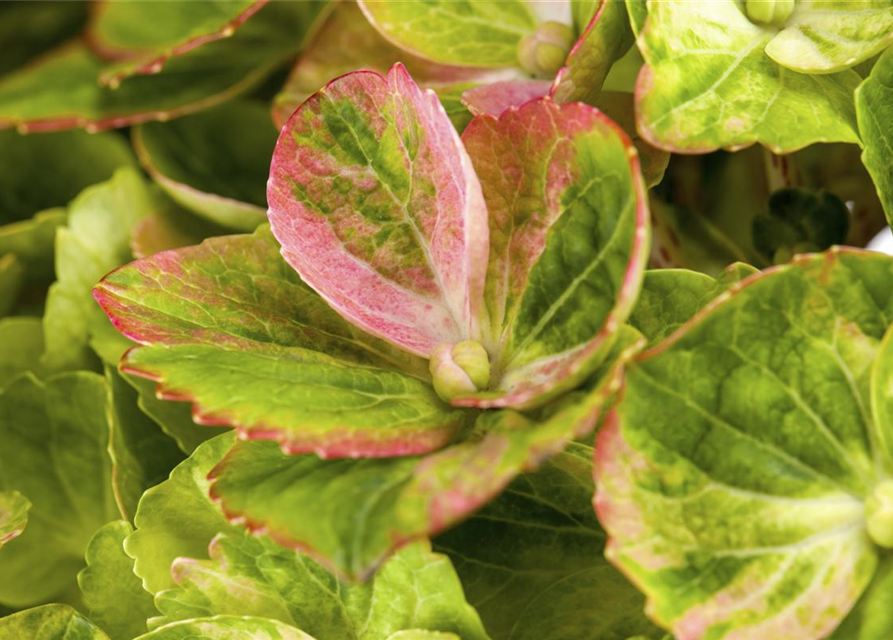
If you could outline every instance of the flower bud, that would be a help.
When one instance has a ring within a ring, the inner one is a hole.
[[[489,356],[481,344],[475,341],[465,341],[454,344],[443,344],[435,349],[430,359],[429,366],[433,381],[433,386],[439,397],[448,402],[456,396],[486,389],[489,383],[490,373]]]
[[[570,26],[554,21],[547,21],[538,26],[534,32],[524,37],[519,43],[518,52],[519,64],[524,71],[535,77],[550,78],[555,75],[562,66],[573,44],[573,31]]]
[[[893,548],[893,480],[886,480],[877,485],[872,493],[867,499],[865,505],[867,528],[870,539],[877,545],[884,548]]]
[[[746,5],[746,10],[748,18],[753,22],[781,27],[794,11],[796,0],[747,0]]]

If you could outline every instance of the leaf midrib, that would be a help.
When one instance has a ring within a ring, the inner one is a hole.
[[[578,288],[598,266],[602,264],[609,251],[620,237],[620,233],[629,212],[631,202],[627,201],[624,207],[626,211],[620,216],[607,241],[586,267],[576,276],[560,295],[556,301],[552,303],[533,328],[522,341],[520,345],[514,348],[510,356],[501,367],[505,371],[511,370],[513,364],[542,332],[555,315],[570,299]],[[606,176],[598,176],[592,178],[573,201],[566,206],[556,220],[560,219],[572,205],[576,203],[593,186],[602,182]],[[632,204],[634,213],[635,202],[633,200]],[[591,339],[581,344],[591,341]]]

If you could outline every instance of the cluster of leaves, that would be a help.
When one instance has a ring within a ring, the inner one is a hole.
[[[0,3],[0,498],[0,639],[567,640],[889,640],[893,631],[893,258],[860,249],[893,217],[893,0],[505,0],[209,1],[198,2]]]

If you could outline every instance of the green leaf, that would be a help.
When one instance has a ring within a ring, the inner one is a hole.
[[[64,1],[26,2],[0,2],[0,43],[3,49],[3,56],[0,62],[0,75],[6,74],[32,59],[38,54],[58,43],[76,36],[87,19],[87,3]]]
[[[104,336],[117,336],[91,298],[90,291],[103,275],[131,259],[130,238],[131,230],[154,209],[155,203],[146,183],[136,170],[122,168],[107,182],[88,188],[72,202],[67,226],[58,230],[56,244],[56,262],[57,282],[50,288],[44,320],[46,347],[42,362],[49,370],[58,371],[93,367],[96,360],[89,345]],[[112,358],[117,359],[127,344],[118,338]]]
[[[146,491],[140,501],[134,520],[136,531],[128,536],[124,543],[125,552],[134,559],[133,571],[143,582],[144,589],[153,594],[177,586],[171,575],[171,565],[177,557],[207,558],[209,542],[218,534],[240,535],[241,529],[228,523],[218,507],[208,499],[209,485],[208,474],[232,446],[234,439],[232,432],[214,438],[198,446],[191,456],[175,468],[168,479]]]
[[[14,491],[0,491],[0,547],[19,536],[25,529],[31,504],[20,492]]]
[[[250,615],[276,619],[304,630],[320,640],[384,640],[403,629],[423,629],[456,633],[462,640],[483,640],[487,638],[477,614],[465,601],[459,580],[448,558],[431,552],[428,542],[419,542],[405,548],[387,562],[372,581],[358,585],[343,584],[307,557],[262,538],[245,535],[216,537],[211,544],[211,561],[200,561],[184,558],[175,559],[171,571],[179,587],[158,594],[156,601],[165,618],[154,622],[166,624],[173,620],[218,614]]]
[[[463,640],[459,636],[449,633],[434,632],[422,630],[404,630],[388,636],[387,640]]]
[[[245,640],[250,637],[265,640],[314,640],[312,637],[295,628],[270,619],[235,616],[217,616],[209,618],[201,618],[179,622],[159,628],[134,640]]]
[[[889,556],[882,559],[873,581],[843,622],[829,638],[829,640],[886,640],[893,632],[893,576],[893,560]]]
[[[218,1],[213,0],[202,2],[165,2],[159,3],[137,2],[100,2],[87,32],[91,46],[106,58],[125,60],[122,64],[103,76],[103,83],[115,86],[130,75],[156,73],[160,71],[168,60],[214,41],[229,37],[266,3],[261,0]]]
[[[704,638],[827,637],[872,581],[880,550],[868,536],[864,501],[889,472],[891,461],[879,443],[891,427],[870,406],[869,390],[880,342],[893,316],[893,259],[879,254],[844,249],[797,258],[794,262],[737,284],[671,338],[646,353],[628,370],[621,401],[597,440],[597,512],[610,537],[607,555],[647,594],[652,618],[681,637]]]
[[[477,67],[503,67],[516,65],[518,44],[523,37],[534,31],[537,21],[528,4],[521,0],[510,0],[477,2],[468,0],[427,0],[423,2],[370,2],[359,0],[359,4],[369,21],[384,37],[406,52],[437,63]]]
[[[112,484],[119,510],[127,518],[133,518],[140,498],[147,489],[166,479],[171,471],[184,457],[175,442],[165,434],[153,420],[139,409],[137,404],[138,394],[134,388],[127,383],[117,371],[107,366],[105,374],[109,390],[110,416],[111,431],[109,449],[112,461]]]
[[[131,125],[150,120],[164,120],[213,106],[253,87],[301,48],[304,35],[328,4],[324,2],[271,2],[253,19],[248,21],[231,37],[216,41],[171,59],[158,74],[133,76],[114,89],[101,85],[99,79],[110,70],[101,59],[83,44],[73,43],[54,50],[35,63],[0,80],[0,126],[15,126],[23,130],[50,130],[82,127],[93,130]],[[161,23],[152,18],[138,25],[160,34]],[[129,63],[111,67],[111,75],[129,68]],[[142,10],[158,11],[146,5]]]
[[[156,602],[164,617],[151,622],[164,625],[176,620],[219,614],[252,615],[273,618],[298,626],[322,640],[361,640],[383,639],[400,628],[455,630],[465,640],[486,639],[476,614],[464,601],[460,584],[447,557],[431,553],[427,543],[408,546],[386,564],[376,579],[364,585],[343,584],[307,557],[280,546],[267,537],[252,538],[243,528],[230,525],[209,497],[207,476],[233,443],[232,435],[225,435],[201,445],[191,457],[175,469],[169,480],[146,492],[136,518],[137,530],[126,539],[126,551],[136,559],[135,572],[144,579],[146,587],[157,594]]]
[[[628,49],[625,55],[613,64],[603,84],[603,91],[617,92],[627,94],[632,98],[635,91],[637,77],[644,63],[642,55],[638,48],[634,46]],[[634,123],[635,114],[631,116]]]
[[[633,43],[633,39],[626,8],[624,3],[616,0],[599,0],[594,13],[568,56],[564,66],[555,78],[552,93],[553,98],[560,103],[580,101],[595,105],[605,80],[613,64],[624,55]]]
[[[656,186],[661,182],[670,159],[670,153],[664,150],[651,145],[640,135],[636,127],[634,98],[633,93],[605,90],[600,93],[595,105],[598,109],[617,123],[629,137],[638,152],[642,174],[646,185],[650,188]],[[612,2],[615,0],[606,0]]]
[[[164,123],[158,122],[141,125],[134,131],[134,144],[144,165],[152,176],[171,198],[184,207],[216,223],[235,230],[251,231],[266,220],[266,202],[265,189],[270,160],[278,133],[271,123],[268,108],[255,102],[236,102]]]
[[[78,575],[78,582],[91,617],[113,640],[129,640],[147,631],[146,619],[157,613],[151,595],[143,589],[140,581],[133,572],[133,560],[124,553],[123,543],[127,535],[134,530],[128,521],[114,521],[106,524],[97,531],[87,547],[85,556],[87,565]]]
[[[12,380],[0,394],[0,491],[18,490],[32,503],[28,527],[22,535],[6,545],[0,552],[0,603],[18,607],[49,600],[74,584],[76,574],[83,564],[84,548],[98,526],[118,517],[110,482],[111,464],[108,455],[109,428],[106,416],[106,386],[102,377],[91,373],[80,372],[53,377],[44,384],[27,374]]]
[[[0,619],[0,640],[21,640],[25,638],[32,640],[110,640],[107,636],[87,619],[68,605],[58,604],[49,604],[9,615]]]
[[[431,528],[423,505],[411,504],[414,473],[420,459],[409,457],[322,460],[313,455],[291,456],[284,454],[273,442],[238,442],[213,471],[212,498],[220,503],[228,518],[245,522],[271,536],[279,542],[310,553],[313,558],[345,579],[368,579],[399,543],[425,536]]]
[[[870,398],[871,412],[880,428],[875,431],[876,438],[872,443],[878,450],[882,452],[885,460],[893,462],[893,429],[889,428],[893,423],[893,360],[893,332],[888,330],[879,347],[877,358],[871,373],[870,386]]]
[[[185,234],[192,234],[195,243],[207,234],[220,234],[222,229],[197,219],[181,209],[154,186],[148,185],[136,170],[126,169],[119,172],[108,182],[87,189],[72,203],[68,226],[59,230],[56,244],[58,280],[50,288],[44,322],[49,338],[43,363],[54,371],[96,367],[96,354],[107,364],[118,364],[123,352],[134,345],[117,332],[91,298],[90,291],[103,275],[133,258],[133,251],[147,248],[144,237],[141,244],[133,239],[147,223],[158,223],[178,215],[180,237],[168,235],[162,241],[189,241]]]
[[[893,134],[887,124],[893,116],[892,98],[893,93],[893,54],[889,50],[877,62],[868,78],[856,90],[856,101],[859,129],[862,138],[863,152],[862,159],[873,180],[888,220],[893,220]]]
[[[124,375],[127,382],[136,389],[139,395],[138,404],[139,408],[156,422],[164,433],[174,440],[182,451],[189,455],[202,443],[227,431],[225,428],[211,427],[196,424],[193,419],[192,407],[189,403],[167,401],[156,396],[156,384],[148,379],[130,375]]]
[[[227,517],[270,535],[279,542],[305,551],[339,575],[354,579],[368,578],[397,547],[411,540],[427,537],[467,518],[472,512],[496,497],[519,474],[537,468],[543,461],[563,450],[572,440],[592,433],[603,407],[617,389],[624,363],[641,347],[637,332],[626,328],[610,356],[584,390],[568,396],[536,420],[513,411],[483,412],[474,431],[466,440],[424,457],[325,461],[313,456],[287,456],[271,443],[239,442],[213,472],[212,496],[220,502]]]
[[[164,198],[167,202],[152,212],[150,216],[142,220],[131,230],[130,245],[134,257],[141,258],[170,249],[194,245],[209,237],[227,234],[227,229],[208,220],[185,210],[168,199]]]
[[[383,72],[400,60],[400,50],[386,40],[370,25],[355,2],[336,2],[328,17],[306,49],[298,58],[286,82],[274,99],[273,118],[277,128],[281,129],[294,111],[308,98],[331,80],[360,68]]]
[[[122,363],[123,371],[157,380],[161,397],[195,402],[194,418],[201,424],[234,426],[247,438],[276,439],[291,452],[315,451],[330,456],[407,454],[441,447],[464,423],[464,413],[441,403],[428,383],[393,368],[424,374],[426,363],[369,336],[346,322],[303,282],[279,256],[278,245],[265,226],[253,236],[235,236],[209,240],[199,246],[155,255],[109,274],[95,289],[94,295],[122,333],[146,346],[130,351]]]
[[[641,291],[635,308],[629,319],[630,324],[647,337],[650,346],[656,345],[671,335],[693,317],[710,302],[734,284],[757,272],[755,268],[740,262],[730,266],[715,279],[702,273],[681,269],[662,269],[646,271]]]
[[[66,204],[80,192],[91,185],[109,179],[117,168],[135,164],[133,157],[123,138],[113,134],[90,135],[82,131],[71,131],[48,134],[23,136],[14,131],[0,131],[0,224],[26,220],[39,211]]]
[[[495,640],[619,640],[635,634],[646,634],[653,639],[662,637],[643,613],[644,599],[603,557],[605,536],[592,510],[592,448],[574,444],[548,462],[538,471],[520,476],[495,500],[462,525],[437,537],[435,547],[451,556],[471,602],[478,609],[487,629]]]
[[[648,142],[671,151],[702,153],[722,148],[736,149],[758,142],[778,153],[790,152],[816,142],[858,142],[852,96],[861,77],[853,70],[823,75],[802,75],[781,67],[764,53],[765,46],[775,35],[776,29],[753,24],[745,15],[743,4],[732,0],[719,0],[708,2],[649,2],[648,20],[638,42],[647,63],[638,78],[636,109],[639,130]]]
[[[638,37],[645,25],[648,16],[648,12],[646,0],[625,0],[625,3],[630,21],[630,25],[635,36]]]
[[[578,40],[584,33],[601,7],[601,0],[571,0],[570,4],[571,14],[571,20],[575,36]]]
[[[0,255],[14,253],[26,265],[26,279],[33,283],[43,283],[53,278],[54,270],[54,240],[57,228],[64,225],[67,219],[67,211],[62,207],[36,213],[32,218],[0,226]]]
[[[8,314],[14,307],[18,298],[25,273],[24,267],[14,254],[0,255],[0,318]]]
[[[373,72],[358,72],[336,79],[304,103],[283,129],[272,160],[268,192],[272,229],[289,264],[341,314],[362,329],[426,358],[440,345],[481,338],[481,302],[487,259],[487,213],[478,179],[457,134],[436,97],[419,89],[402,65],[397,64],[383,77]]]
[[[29,371],[39,378],[44,376],[44,369],[40,363],[40,357],[44,350],[43,328],[41,319],[32,317],[8,317],[0,320],[0,335],[4,336],[0,343],[0,390],[10,383],[18,374]]]
[[[100,86],[98,79],[104,68],[103,62],[82,44],[71,44],[47,54],[37,62],[0,80],[0,127],[15,127],[24,131],[50,131],[80,127],[92,131],[124,126],[155,119],[171,118],[222,102],[254,86],[283,59],[281,54],[258,60],[259,54],[232,58],[229,63],[212,70],[210,60],[195,61],[187,57],[175,59],[159,75],[137,76],[116,89]],[[228,47],[233,39],[215,44]],[[204,49],[217,49],[214,44]]]
[[[781,65],[801,73],[827,73],[849,68],[878,54],[893,42],[893,0],[799,0],[780,32],[765,47],[766,54]]]
[[[502,113],[499,118],[477,118],[465,131],[462,138],[483,185],[490,221],[490,254],[484,298],[490,330],[485,342],[492,358],[491,391],[458,398],[453,403],[483,407],[508,406],[524,408],[538,405],[584,380],[603,359],[634,304],[647,257],[649,234],[647,198],[635,150],[619,127],[594,108],[577,103],[560,106],[545,98]]]
[[[456,83],[480,81],[505,75],[504,72],[440,65],[410,55],[387,40],[371,25],[355,2],[337,2],[307,48],[301,53],[285,84],[275,98],[273,106],[273,118],[278,130],[283,127],[291,114],[308,98],[333,79],[359,69],[373,70],[383,74],[397,62],[402,62],[420,85],[435,89],[452,119],[461,112],[453,101],[454,111],[449,108],[444,97],[444,89]],[[463,125],[455,127],[460,131],[464,129]]]

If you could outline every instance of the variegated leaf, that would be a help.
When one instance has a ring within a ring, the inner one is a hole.
[[[517,61],[517,50],[519,41],[534,30],[537,24],[536,5],[561,5],[561,2],[528,2],[524,0],[437,0],[390,2],[359,0],[359,4],[369,21],[386,38],[403,51],[437,63],[478,67],[502,67],[514,65]]]
[[[888,490],[890,461],[887,443],[892,426],[885,412],[872,411],[868,384],[883,365],[879,344],[893,316],[893,259],[848,249],[797,258],[793,263],[749,278],[722,294],[670,338],[644,354],[628,369],[621,401],[597,439],[597,512],[610,537],[607,556],[647,594],[652,618],[685,640],[790,638],[816,640],[831,634],[873,579],[882,547],[890,547],[889,524],[862,502]]]
[[[582,390],[573,393],[535,418],[510,410],[485,412],[465,440],[422,458],[407,457],[370,460],[320,460],[313,456],[287,456],[269,443],[237,443],[212,473],[211,495],[216,498],[229,518],[273,537],[277,542],[305,551],[340,575],[358,579],[368,578],[394,550],[410,541],[429,536],[455,525],[499,495],[520,473],[537,469],[543,462],[564,450],[573,439],[589,437],[619,386],[624,365],[641,346],[639,333],[626,326],[610,357]]]
[[[470,406],[532,407],[578,383],[603,359],[621,325],[630,312],[641,282],[649,239],[647,202],[637,154],[626,135],[597,109],[578,103],[559,106],[547,98],[504,112],[499,118],[479,117],[464,131],[463,140],[482,181],[490,217],[490,255],[484,299],[490,327],[484,341],[493,358],[490,391],[458,399],[453,402]]]
[[[794,9],[781,30],[765,47],[766,54],[781,65],[801,73],[827,73],[849,68],[881,52],[893,42],[893,0],[798,0]]]
[[[437,346],[479,336],[480,308],[487,258],[487,213],[478,179],[456,133],[434,93],[420,90],[402,65],[397,65],[384,77],[372,72],[357,72],[333,81],[296,111],[283,130],[273,156],[268,195],[273,232],[282,245],[284,257],[331,306],[361,328],[417,354],[428,357]]]
[[[194,417],[199,424],[235,426],[245,438],[275,439],[293,453],[311,451],[327,456],[374,456],[419,453],[441,447],[463,426],[463,413],[440,402],[427,380],[425,362],[359,330],[337,315],[278,255],[278,246],[266,226],[252,236],[231,236],[209,240],[199,246],[160,253],[111,272],[94,290],[94,295],[120,332],[144,346],[129,351],[122,362],[122,370],[158,381],[160,398],[194,402]]]
[[[744,3],[728,0],[680,2],[652,1],[648,3],[647,21],[638,38],[638,44],[647,63],[639,75],[636,89],[636,112],[639,131],[650,143],[671,151],[702,153],[722,148],[736,149],[758,142],[778,153],[790,152],[817,142],[858,142],[852,96],[861,77],[853,70],[821,75],[806,75],[790,71],[767,56],[764,50],[777,32],[775,28],[754,23],[745,14]]]

